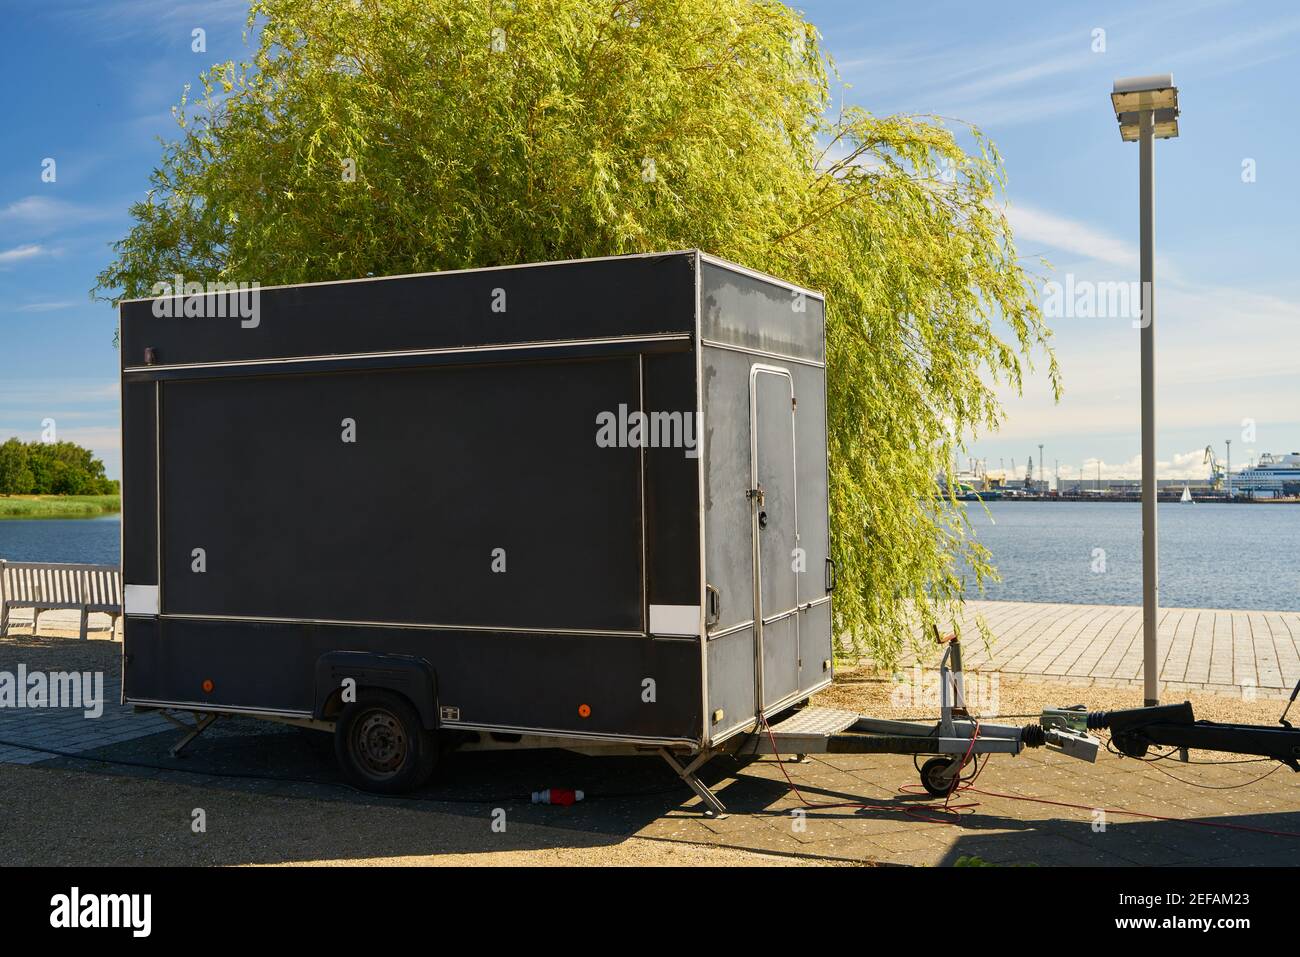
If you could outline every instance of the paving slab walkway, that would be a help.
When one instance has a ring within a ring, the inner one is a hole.
[[[1140,684],[1142,679],[1142,607],[999,601],[971,601],[961,620],[965,668],[1048,678],[1082,684]],[[1161,687],[1173,693],[1197,690],[1237,696],[1285,697],[1300,679],[1300,612],[1179,608],[1161,608],[1158,629]],[[993,636],[989,647],[978,637],[977,620],[982,618]]]
[[[31,637],[30,620],[11,619],[9,637],[0,638],[0,670],[17,680],[20,668],[28,675],[41,671],[49,682],[51,675],[77,673],[90,679],[81,682],[83,693],[97,691],[98,707],[83,699],[80,707],[0,707],[0,763],[35,764],[48,760],[53,752],[81,753],[175,728],[158,714],[135,714],[132,708],[121,704],[120,656],[122,643],[111,636],[107,628],[92,632],[86,642],[66,634],[76,635],[79,613],[73,611],[70,623],[56,611],[41,614],[39,639]]]

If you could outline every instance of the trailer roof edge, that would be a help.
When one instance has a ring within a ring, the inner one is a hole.
[[[605,256],[490,266],[377,276],[260,286],[258,291],[372,282],[516,269],[642,258],[658,258],[680,255],[693,255],[712,264],[790,289],[797,290],[824,302],[824,295],[767,273],[744,266],[695,248],[655,252],[622,254]],[[152,296],[125,298],[117,301],[118,309],[127,304],[186,297],[184,293],[164,296]]]
[[[473,273],[618,260],[623,259],[658,258],[679,255],[704,255],[700,249],[680,249],[660,252],[619,254],[606,256],[466,268],[377,276],[260,286],[259,291],[332,285],[361,283]],[[149,302],[159,299],[187,298],[184,294],[160,296],[150,296],[119,300],[119,305],[141,302]]]
[[[795,290],[825,303],[825,297],[822,293],[759,270],[753,269],[701,250],[694,250],[702,261],[770,283],[786,289]]]

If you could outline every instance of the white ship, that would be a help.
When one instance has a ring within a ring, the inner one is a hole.
[[[1233,494],[1244,494],[1259,497],[1271,497],[1300,494],[1300,451],[1281,456],[1276,456],[1266,453],[1261,456],[1257,464],[1243,469],[1231,476]]]

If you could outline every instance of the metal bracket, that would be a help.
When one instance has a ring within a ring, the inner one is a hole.
[[[951,737],[954,733],[954,718],[969,718],[965,703],[961,649],[959,639],[954,635],[945,640],[946,645],[940,664],[940,696],[941,712],[939,728],[942,736]]]

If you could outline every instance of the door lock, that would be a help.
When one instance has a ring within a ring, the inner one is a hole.
[[[757,487],[747,490],[745,494],[748,500],[755,501],[760,508],[764,506],[765,502],[765,496],[763,488],[760,483]]]

